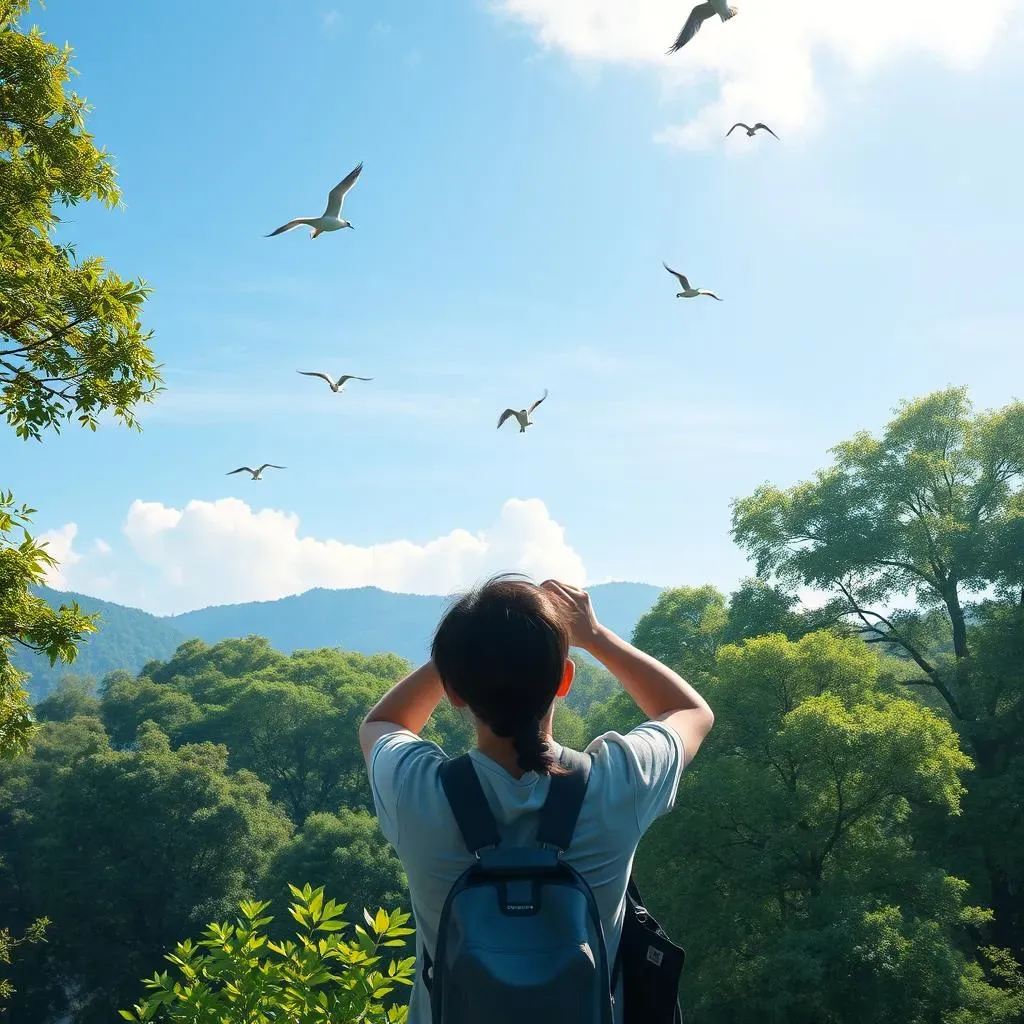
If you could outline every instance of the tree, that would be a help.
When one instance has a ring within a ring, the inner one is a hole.
[[[63,675],[55,690],[45,699],[37,704],[33,710],[36,721],[66,722],[80,715],[98,717],[101,712],[101,704],[96,695],[95,679],[68,673]]]
[[[21,31],[17,24],[28,8],[30,0],[0,0],[0,411],[19,437],[35,439],[73,419],[94,430],[101,412],[134,427],[133,407],[153,398],[162,382],[139,318],[147,290],[142,282],[122,280],[96,257],[78,261],[71,247],[58,245],[51,237],[60,220],[53,207],[96,199],[111,207],[119,201],[113,166],[84,128],[86,103],[66,88],[72,73],[70,48],[48,44],[38,30]],[[14,643],[70,662],[77,642],[93,627],[74,604],[54,611],[29,592],[55,562],[26,532],[32,509],[16,507],[11,493],[0,491],[0,755],[24,749],[29,723],[26,695],[8,657]],[[23,531],[20,544],[10,537],[13,528]]]
[[[740,587],[729,597],[728,620],[721,634],[721,643],[732,643],[780,632],[795,641],[808,634],[823,629],[839,629],[843,626],[841,610],[833,601],[818,609],[798,611],[796,607],[799,603],[796,595],[758,579],[752,578],[743,581]]]
[[[250,901],[239,903],[242,915],[234,924],[212,922],[199,942],[182,941],[166,959],[181,973],[181,980],[172,980],[169,972],[158,973],[144,983],[153,995],[130,1010],[120,1010],[121,1017],[131,1022],[164,1021],[180,1024],[219,1024],[234,1020],[263,1024],[285,1020],[313,1024],[332,1022],[365,1021],[371,1024],[398,1024],[407,1018],[406,1007],[387,1007],[383,1001],[399,986],[412,986],[415,957],[391,962],[383,973],[381,949],[403,945],[413,930],[406,927],[410,914],[380,910],[373,916],[364,910],[367,928],[357,924],[353,941],[341,938],[346,905],[324,900],[324,887],[313,889],[308,883],[302,890],[290,885],[295,901],[288,909],[300,928],[294,940],[275,942],[259,930],[273,919],[263,915],[270,903]]]
[[[330,891],[345,892],[350,906],[394,906],[407,904],[407,883],[401,864],[382,835],[374,815],[362,809],[353,810],[343,807],[336,813],[318,812],[309,816],[300,832],[277,852],[264,884],[265,891],[276,901],[287,894],[290,878],[314,878]]]
[[[710,584],[698,588],[682,587],[663,591],[652,608],[641,617],[634,630],[633,644],[696,683],[710,672],[728,620],[725,596]]]
[[[958,948],[963,925],[986,916],[965,906],[967,884],[950,876],[915,848],[913,828],[920,808],[930,805],[956,816],[963,789],[961,778],[970,765],[947,721],[915,702],[878,691],[876,658],[861,642],[818,631],[794,643],[779,634],[721,648],[706,695],[716,712],[716,729],[682,779],[675,812],[657,826],[639,850],[640,883],[660,900],[651,907],[690,950],[687,997],[696,1020],[783,1021],[801,1024],[902,1021],[924,1024],[961,1005],[965,961]]]
[[[48,655],[51,665],[59,658],[69,663],[75,658],[75,644],[95,627],[89,617],[82,615],[76,604],[54,610],[42,599],[32,594],[30,586],[43,581],[46,570],[56,562],[44,549],[33,541],[27,529],[33,509],[15,506],[13,494],[0,491],[0,759],[26,752],[31,726],[28,697],[21,685],[21,675],[10,662],[10,651],[15,644]],[[21,530],[22,538],[18,544],[11,538],[15,529]]]
[[[990,829],[994,811],[988,798],[975,800],[975,790],[1002,791],[1003,803],[995,817],[1014,820],[1024,792],[1006,784],[1024,775],[1024,678],[1009,658],[1001,658],[998,671],[981,647],[986,640],[978,618],[991,618],[993,606],[1012,618],[1024,601],[1024,403],[1015,402],[996,412],[974,413],[963,388],[951,388],[902,405],[880,439],[863,432],[834,448],[834,465],[786,492],[768,484],[733,505],[733,536],[754,557],[759,575],[773,575],[785,584],[811,586],[832,592],[865,639],[901,653],[920,670],[907,684],[933,692],[951,716],[977,766],[977,777],[994,785],[972,786],[965,808],[965,830],[951,845],[968,845],[977,852],[977,879],[986,881],[995,915],[995,939],[1020,953],[1024,946],[1024,914],[1014,893],[1024,887],[1024,862],[1009,866],[999,830]],[[891,609],[894,601],[916,598],[917,609]],[[972,609],[970,600],[988,594],[989,605]],[[1004,620],[1011,633],[1022,625]]]
[[[0,885],[19,919],[31,920],[44,913],[54,921],[48,945],[28,952],[16,975],[15,1019],[40,1020],[66,1012],[68,993],[75,994],[75,1024],[108,1021],[129,986],[178,938],[210,916],[223,915],[260,884],[278,848],[290,838],[291,826],[283,812],[268,799],[267,787],[250,772],[227,772],[228,750],[211,744],[185,745],[173,750],[165,734],[151,724],[140,729],[136,751],[112,751],[98,719],[80,716],[67,723],[46,723],[38,729],[32,756],[0,776],[0,852],[5,856]]]
[[[60,48],[46,41],[38,30],[18,31],[17,22],[28,9],[30,0],[0,0],[0,222],[0,407],[19,436],[36,438],[76,416],[80,423],[95,429],[99,412],[106,411],[127,424],[134,424],[133,406],[153,398],[161,381],[139,317],[148,291],[142,282],[124,281],[95,257],[78,263],[70,247],[56,245],[50,237],[60,220],[53,204],[73,205],[93,198],[112,208],[121,201],[113,166],[85,129],[86,101],[66,89],[72,75],[70,47]]]

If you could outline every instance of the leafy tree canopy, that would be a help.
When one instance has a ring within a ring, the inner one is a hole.
[[[876,658],[861,642],[818,631],[795,643],[777,634],[722,648],[705,694],[716,711],[716,726],[697,760],[683,775],[674,813],[659,825],[640,849],[641,881],[659,896],[664,921],[690,947],[690,991],[697,1020],[827,1022],[928,1021],[959,1004],[965,962],[958,951],[962,921],[981,921],[985,914],[965,908],[966,884],[945,874],[913,849],[915,809],[931,804],[948,814],[959,814],[963,775],[971,765],[948,722],[915,701],[893,697],[876,688]]]

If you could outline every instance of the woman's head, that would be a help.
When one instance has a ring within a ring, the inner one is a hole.
[[[501,575],[458,599],[446,614],[435,632],[431,657],[449,694],[469,707],[477,719],[498,736],[512,739],[522,771],[550,772],[556,763],[545,742],[543,722],[556,696],[564,696],[572,680],[573,664],[568,659],[569,635],[564,615],[545,592],[530,582]]]

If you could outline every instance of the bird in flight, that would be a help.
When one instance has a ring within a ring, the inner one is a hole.
[[[501,415],[497,425],[499,429],[507,419],[513,417],[518,421],[520,428],[520,432],[525,432],[527,427],[534,424],[530,416],[538,406],[549,396],[546,388],[543,395],[540,399],[533,402],[529,407],[517,411],[511,408],[507,408]]]
[[[314,239],[322,233],[354,227],[349,221],[341,217],[342,208],[346,195],[356,182],[363,168],[362,161],[349,174],[330,191],[326,209],[320,217],[302,217],[294,219],[281,226],[265,237],[272,237],[288,231],[300,225],[306,225],[311,228],[310,237]]]
[[[345,385],[349,380],[354,379],[362,381],[370,381],[374,378],[365,378],[353,375],[343,375],[336,381],[331,378],[328,374],[316,371],[296,371],[301,374],[320,378],[327,382],[334,393],[341,393],[344,389]]]
[[[709,290],[692,288],[686,276],[671,269],[663,261],[663,265],[668,272],[677,278],[683,290],[676,294],[676,298],[693,298],[699,296],[708,296],[723,302],[716,294]]]
[[[273,468],[284,469],[287,467],[266,463],[255,469],[245,466],[240,467],[226,474],[231,475],[245,471],[252,474],[252,481],[261,480],[263,471],[267,468]]]
[[[749,126],[742,122],[738,122],[732,126],[726,134],[726,138],[738,127],[745,129],[748,136],[753,137],[758,130],[762,129],[768,132],[778,139],[777,134],[765,124],[760,122],[756,123],[753,127]]]
[[[738,13],[738,9],[729,5],[726,0],[708,0],[693,8],[686,22],[674,43],[667,53],[671,54],[677,51],[687,44],[699,30],[703,22],[717,13],[723,22],[729,20]]]

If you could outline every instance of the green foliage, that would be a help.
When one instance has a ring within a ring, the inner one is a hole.
[[[899,655],[918,671],[899,680],[952,718],[978,769],[965,804],[964,821],[929,838],[950,862],[958,863],[996,913],[990,930],[998,945],[1024,952],[1024,913],[1018,895],[1024,885],[1024,862],[1006,839],[1022,837],[1019,808],[1024,800],[1024,674],[1021,670],[1024,587],[1024,403],[1015,402],[995,412],[973,413],[964,388],[951,388],[902,405],[879,439],[864,432],[834,448],[834,465],[786,492],[768,484],[733,505],[733,535],[755,559],[759,574],[772,574],[786,584],[831,590],[846,617],[867,641]],[[892,610],[888,604],[913,597],[917,607]],[[970,605],[983,592],[987,600]]]
[[[725,597],[714,586],[706,585],[698,588],[682,587],[663,591],[652,609],[642,616],[634,630],[633,644],[694,682],[704,678],[713,667],[715,655],[728,619]]]
[[[903,405],[880,440],[864,433],[833,448],[835,465],[785,492],[769,484],[734,504],[733,531],[736,541],[754,557],[760,574],[774,573],[787,583],[835,590],[868,639],[897,645],[914,658],[959,717],[961,703],[954,682],[932,666],[898,623],[870,606],[897,596],[913,595],[926,607],[945,607],[954,653],[960,659],[968,653],[962,594],[992,586],[1016,600],[1024,584],[1018,541],[1024,528],[1024,403],[1014,403],[997,412],[972,415],[965,388],[952,388]]]
[[[716,713],[716,728],[681,782],[675,813],[657,826],[640,850],[641,881],[662,901],[653,908],[690,949],[688,990],[695,1020],[837,1022],[929,1021],[958,1003],[963,959],[957,947],[967,885],[947,875],[913,848],[916,809],[931,804],[948,814],[959,813],[963,774],[971,767],[948,723],[920,704],[883,693],[876,687],[877,659],[861,642],[818,631],[794,643],[777,634],[721,649],[706,694]]]
[[[335,810],[340,804],[371,809],[371,800],[361,751],[355,740],[361,720],[386,689],[409,670],[407,663],[392,656],[368,656],[334,650],[298,651],[289,656],[273,650],[263,637],[251,637],[210,645],[194,640],[181,645],[170,662],[149,664],[135,681],[122,675],[111,680],[104,703],[104,716],[114,744],[127,747],[134,742],[136,729],[150,717],[176,742],[210,741],[228,747],[231,769],[249,769],[269,784],[272,798],[283,805],[296,826],[301,826],[310,813]]]
[[[13,952],[20,946],[44,942],[46,931],[51,922],[46,918],[41,918],[30,925],[21,939],[15,939],[7,928],[0,928],[0,966],[9,966],[12,962]],[[0,977],[0,1012],[2,1012],[5,1004],[14,993],[14,987],[8,979]]]
[[[619,690],[620,686],[614,676],[591,658],[572,652],[570,656],[576,667],[574,681],[564,703],[574,711],[585,716],[594,704],[607,699]]]
[[[65,89],[71,76],[70,50],[47,43],[38,30],[20,31],[18,22],[28,9],[28,0],[0,0],[0,411],[19,437],[41,439],[43,432],[74,418],[95,431],[101,411],[134,426],[133,405],[151,399],[161,381],[138,316],[147,291],[141,283],[123,281],[95,258],[78,262],[70,247],[57,245],[50,237],[59,221],[53,206],[94,199],[113,206],[119,197],[111,164],[84,129],[85,102]],[[32,509],[16,507],[12,493],[0,491],[0,758],[24,751],[30,729],[26,692],[9,658],[13,643],[47,655],[52,666],[57,658],[70,662],[79,639],[94,627],[73,603],[54,611],[29,591],[55,562],[26,532]],[[16,527],[24,536],[19,544],[10,537]]]
[[[261,1024],[287,1020],[299,1024],[343,1024],[360,1021],[389,1024],[406,1020],[406,1008],[386,1007],[383,1001],[399,986],[411,986],[415,958],[392,961],[384,969],[381,949],[403,945],[413,929],[405,927],[411,915],[403,912],[364,912],[367,928],[356,924],[352,940],[342,938],[344,905],[324,900],[324,887],[313,889],[308,883],[302,890],[290,885],[295,900],[289,911],[300,928],[294,939],[275,942],[259,930],[273,919],[264,915],[268,902],[243,901],[235,924],[215,923],[208,926],[201,940],[180,942],[166,959],[176,968],[181,980],[172,980],[170,972],[157,973],[145,983],[151,997],[119,1015],[130,1022],[163,1021],[185,1024],[224,1024],[225,1020]]]
[[[961,979],[961,1007],[944,1015],[942,1024],[1015,1024],[1024,1018],[1024,973],[1019,965],[1007,951],[992,947],[979,950],[980,960],[968,965]]]
[[[98,717],[101,713],[101,703],[96,695],[96,684],[94,679],[68,673],[63,675],[57,688],[44,700],[34,707],[34,716],[37,721],[67,722],[78,716]]]
[[[228,750],[211,744],[185,745],[172,749],[167,737],[152,723],[142,726],[134,752],[112,751],[98,719],[80,716],[65,723],[46,723],[39,728],[31,756],[0,773],[0,889],[30,918],[45,914],[54,920],[52,937],[41,959],[25,964],[31,980],[17,986],[25,991],[19,1017],[44,1020],[43,1006],[64,1006],[63,979],[84,993],[75,1021],[108,1020],[131,980],[140,976],[170,943],[200,921],[226,912],[264,876],[277,849],[289,839],[292,830],[283,811],[270,802],[265,785],[249,772],[227,773]]]
[[[779,632],[794,641],[811,632],[822,629],[842,631],[841,610],[831,603],[817,610],[794,611],[798,603],[797,597],[782,588],[757,579],[747,579],[729,598],[728,620],[721,634],[721,643],[733,643]]]
[[[277,852],[264,883],[264,890],[275,897],[286,894],[289,878],[315,878],[329,890],[344,892],[351,906],[394,906],[407,903],[406,879],[400,863],[381,833],[375,816],[364,809],[353,810],[343,807],[337,813],[319,812],[310,815],[299,832]]]
[[[70,247],[57,245],[50,236],[59,222],[53,204],[74,205],[94,198],[111,207],[120,199],[112,164],[85,130],[86,101],[65,89],[72,74],[70,49],[49,44],[38,30],[19,31],[16,23],[28,8],[28,0],[1,0],[0,5],[0,239],[0,409],[20,437],[39,439],[45,429],[59,430],[62,422],[76,418],[80,424],[95,430],[100,412],[107,411],[126,424],[135,425],[133,406],[152,399],[161,381],[139,317],[148,291],[141,282],[123,281],[96,257],[77,262]]]
[[[83,615],[75,603],[55,610],[31,592],[30,587],[42,580],[47,569],[56,564],[52,556],[31,538],[27,528],[34,510],[25,506],[17,507],[12,493],[0,491],[0,760],[26,751],[31,725],[27,693],[22,687],[22,676],[10,662],[11,649],[16,645],[44,654],[52,666],[58,659],[70,663],[75,657],[77,641],[95,628],[90,618]],[[20,542],[13,538],[15,529],[21,532]]]

